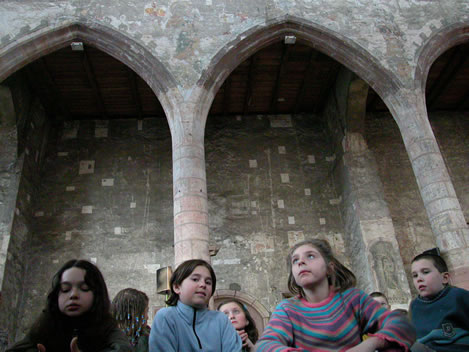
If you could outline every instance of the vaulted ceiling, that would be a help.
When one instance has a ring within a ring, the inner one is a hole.
[[[48,114],[55,119],[102,119],[125,118],[165,117],[164,112],[157,98],[147,84],[134,72],[121,62],[101,51],[85,44],[83,51],[72,51],[69,46],[39,59],[17,72],[29,82],[30,88],[41,100]],[[330,90],[334,84],[341,65],[333,59],[302,43],[287,45],[282,42],[278,42],[259,51],[238,66],[225,81],[218,92],[211,107],[210,114],[221,115],[319,113],[323,109]],[[469,111],[469,43],[452,48],[444,53],[433,65],[429,74],[427,85],[427,103],[429,111]],[[370,88],[367,103],[367,111],[376,112],[388,111],[386,107],[377,94]]]

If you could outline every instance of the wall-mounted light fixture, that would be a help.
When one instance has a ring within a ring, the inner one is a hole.
[[[84,51],[84,47],[83,42],[73,42],[70,44],[71,46],[72,51]]]
[[[167,296],[170,292],[171,288],[170,285],[170,281],[172,274],[172,270],[171,266],[166,266],[168,267],[164,267],[157,269],[156,275],[157,291],[158,294],[166,295]]]
[[[296,36],[292,35],[286,35],[284,39],[284,43],[288,45],[292,45],[296,43]]]

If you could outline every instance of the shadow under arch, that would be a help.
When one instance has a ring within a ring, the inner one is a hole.
[[[341,34],[315,24],[310,21],[292,16],[286,16],[252,28],[242,33],[235,39],[223,47],[213,58],[207,69],[203,72],[197,84],[200,88],[199,110],[197,115],[206,118],[216,93],[230,73],[240,64],[256,52],[265,47],[283,39],[285,35],[292,35],[305,42],[312,47],[331,57],[355,73],[372,87],[377,93],[382,98],[397,91],[400,85],[396,75],[382,66],[377,59],[363,48]]]
[[[469,42],[469,22],[458,22],[444,27],[430,37],[417,53],[418,59],[415,74],[415,87],[420,89],[425,92],[427,78],[431,67],[438,57],[440,57],[444,52],[453,47],[466,42]]]
[[[216,309],[218,305],[231,299],[235,299],[243,303],[249,311],[256,324],[260,337],[262,333],[270,318],[270,314],[268,310],[257,299],[249,294],[234,290],[217,290],[213,296]]]
[[[171,117],[173,109],[178,106],[177,101],[181,98],[173,95],[177,91],[177,85],[175,79],[159,60],[155,58],[151,52],[136,41],[113,29],[100,24],[76,22],[68,25],[56,28],[51,28],[39,34],[21,41],[0,56],[0,82],[29,63],[34,61],[43,56],[69,45],[72,40],[82,40],[122,62],[138,74],[151,88],[160,102],[165,112],[171,132],[173,125]]]

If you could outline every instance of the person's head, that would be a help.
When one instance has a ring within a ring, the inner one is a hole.
[[[217,309],[218,310],[226,314],[237,331],[238,330],[243,330],[247,333],[249,338],[254,345],[258,339],[258,332],[254,320],[245,306],[239,301],[235,299],[231,299],[220,304]]]
[[[289,270],[288,287],[291,293],[300,295],[305,298],[304,286],[319,285],[325,280],[336,291],[341,292],[356,285],[356,279],[353,273],[337,260],[333,255],[332,249],[327,241],[319,239],[310,239],[295,244],[290,250],[287,259],[287,265]]]
[[[136,343],[143,327],[145,327],[148,319],[148,307],[149,301],[148,297],[144,292],[131,288],[127,288],[118,292],[112,302],[112,315],[116,320],[120,329],[124,331],[134,344]]]
[[[408,315],[408,311],[405,309],[399,308],[397,308],[392,311],[395,312],[396,312],[402,315],[406,316]]]
[[[202,308],[207,306],[210,298],[216,290],[216,278],[215,273],[210,264],[203,260],[199,259],[192,259],[181,263],[171,276],[170,285],[171,292],[166,304],[173,306],[177,304],[178,300],[187,305],[197,308]]]
[[[441,256],[438,248],[433,248],[435,249],[428,250],[418,255],[412,260],[411,269],[414,287],[415,287],[421,297],[432,297],[438,294],[449,282],[449,274],[447,264]]]
[[[388,310],[391,308],[390,306],[387,298],[383,293],[379,292],[373,292],[370,294],[370,298],[371,297],[376,301],[383,307]]]
[[[69,317],[78,317],[90,312],[96,321],[98,321],[108,315],[110,310],[110,302],[107,288],[102,274],[98,268],[89,261],[73,259],[64,264],[54,276],[52,282],[52,287],[48,295],[47,302],[47,309],[54,315],[64,314]]]

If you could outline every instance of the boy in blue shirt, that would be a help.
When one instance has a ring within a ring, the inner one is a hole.
[[[441,256],[438,248],[433,248],[415,257],[412,261],[412,271],[413,283],[419,294],[410,304],[411,321],[415,326],[417,334],[417,341],[436,351],[450,352],[455,351],[469,351],[469,291],[449,285],[449,274],[447,265]]]

